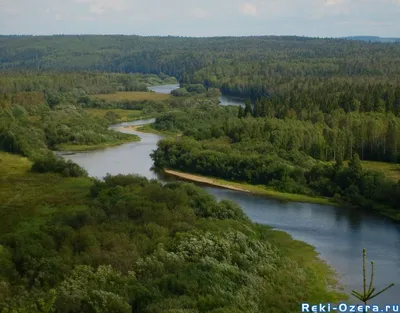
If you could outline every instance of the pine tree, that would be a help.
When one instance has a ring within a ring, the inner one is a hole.
[[[244,114],[244,110],[242,106],[239,106],[238,114],[238,118],[240,118],[244,117],[245,113]]]
[[[246,117],[250,115],[253,115],[253,111],[252,106],[250,100],[246,100],[245,102],[244,117]]]
[[[374,271],[374,262],[371,262],[371,275],[369,285],[367,290],[366,275],[366,249],[363,249],[363,290],[364,291],[360,292],[354,290],[352,291],[352,295],[359,299],[359,300],[363,302],[364,305],[366,305],[368,301],[372,299],[386,291],[390,288],[394,286],[394,284],[393,283],[389,285],[385,288],[378,292],[375,292],[376,288],[373,287]]]
[[[254,106],[253,116],[257,118],[258,117],[260,117],[262,113],[261,104],[260,100],[257,100]]]
[[[360,159],[358,154],[356,153],[355,153],[352,158],[349,162],[349,168],[351,171],[356,177],[360,177],[360,176],[362,172],[362,167]]]

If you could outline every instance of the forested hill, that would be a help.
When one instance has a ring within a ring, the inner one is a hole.
[[[268,62],[272,64],[277,61],[286,62],[308,63],[310,59],[321,58],[319,65],[325,67],[330,63],[339,65],[331,71],[340,74],[350,74],[346,68],[353,61],[357,60],[356,65],[360,73],[367,73],[382,74],[395,69],[374,64],[378,62],[390,62],[399,65],[399,59],[400,45],[379,45],[363,42],[349,41],[342,39],[322,39],[290,36],[232,37],[195,38],[189,37],[150,37],[115,35],[56,35],[54,36],[0,36],[0,65],[2,69],[19,68],[65,70],[89,70],[133,72],[164,72],[170,75],[179,76],[183,73],[201,69],[205,66],[237,60],[250,62],[257,61]]]
[[[345,37],[345,39],[354,40],[366,41],[371,42],[387,42],[385,43],[392,42],[400,42],[400,38],[390,38],[375,36],[351,36],[349,37]]]
[[[338,78],[352,86],[357,85],[395,84],[399,83],[400,63],[400,44],[373,43],[341,39],[323,39],[300,37],[280,37],[274,36],[252,37],[225,37],[203,38],[169,37],[150,37],[111,35],[61,35],[57,36],[0,36],[0,70],[10,70],[95,71],[118,72],[163,73],[179,78],[182,83],[201,84],[218,88],[225,94],[243,97],[255,98],[272,94],[284,93],[295,88],[304,90],[304,80],[307,79],[307,85],[314,85],[323,81]]]

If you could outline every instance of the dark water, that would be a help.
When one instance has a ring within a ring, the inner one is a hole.
[[[227,105],[238,106],[244,106],[243,100],[227,96],[220,96],[219,101],[220,99],[220,105],[229,106]],[[168,94],[173,90],[179,88],[179,84],[174,84],[172,85],[165,85],[148,87],[148,89],[162,94]]]
[[[170,94],[172,90],[179,88],[179,84],[171,84],[169,85],[152,86],[147,88],[151,91],[155,91],[156,93],[165,94]]]
[[[381,217],[368,215],[359,211],[312,204],[294,203],[284,203],[263,197],[256,196],[236,191],[202,186],[206,191],[220,199],[229,199],[238,203],[252,220],[262,224],[266,224],[287,232],[297,239],[313,245],[321,255],[339,274],[346,291],[353,289],[358,289],[362,286],[361,255],[363,247],[367,249],[368,259],[375,262],[375,282],[378,289],[384,287],[388,284],[393,282],[397,285],[375,299],[370,303],[382,304],[400,303],[400,227]],[[102,150],[63,156],[85,167],[91,176],[102,178],[108,173],[113,174],[140,174],[150,179],[156,178],[162,181],[167,179],[151,170],[152,162],[149,155],[156,147],[156,143],[161,137],[156,135],[124,130],[124,132],[135,133],[142,138],[141,142],[128,143],[117,147],[113,147]],[[114,130],[127,125],[138,125],[154,121],[147,120],[120,124],[113,126]]]

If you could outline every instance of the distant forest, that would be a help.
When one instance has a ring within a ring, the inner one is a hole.
[[[377,88],[390,89],[399,94],[400,45],[389,43],[373,43],[341,39],[322,39],[299,37],[279,37],[275,36],[257,37],[224,37],[204,38],[127,36],[117,35],[61,35],[57,36],[0,36],[0,69],[4,70],[65,71],[98,71],[131,73],[135,72],[156,74],[163,73],[178,78],[183,83],[200,83],[208,87],[218,87],[225,94],[233,95],[245,98],[256,98],[273,94],[284,94],[290,91],[324,89],[328,97],[338,94],[337,90],[326,91],[325,84],[332,85],[338,84],[345,85],[346,89],[359,90],[360,86],[371,86],[371,90]],[[378,96],[383,98],[384,94]]]

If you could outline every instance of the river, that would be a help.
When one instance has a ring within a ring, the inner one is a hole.
[[[222,94],[219,98],[220,104],[226,106],[230,105],[237,106],[244,106],[244,104],[242,100],[236,98],[223,95]],[[158,93],[164,94],[168,94],[173,90],[179,88],[179,84],[170,84],[172,85],[168,85],[156,86],[148,87],[149,90],[154,91]]]
[[[337,271],[341,282],[349,294],[352,289],[360,290],[362,286],[362,249],[367,248],[368,260],[375,261],[375,285],[379,289],[393,282],[397,285],[370,302],[374,304],[400,303],[400,227],[381,217],[364,213],[359,210],[354,210],[313,204],[295,203],[284,203],[268,198],[230,190],[206,186],[201,187],[218,199],[229,199],[239,204],[250,218],[257,223],[266,224],[291,234],[294,238],[308,243],[316,247],[322,258]],[[84,167],[91,176],[101,178],[108,174],[138,174],[151,179],[157,179],[164,182],[172,179],[151,170],[153,163],[149,155],[156,148],[156,144],[162,137],[157,135],[141,133],[130,130],[122,130],[123,126],[153,123],[154,119],[119,124],[112,126],[113,129],[135,134],[141,137],[141,141],[124,144],[120,146],[107,148],[103,150],[64,155],[65,158],[71,160]],[[160,87],[165,93],[176,85]],[[161,92],[157,87],[152,87],[154,91]]]

